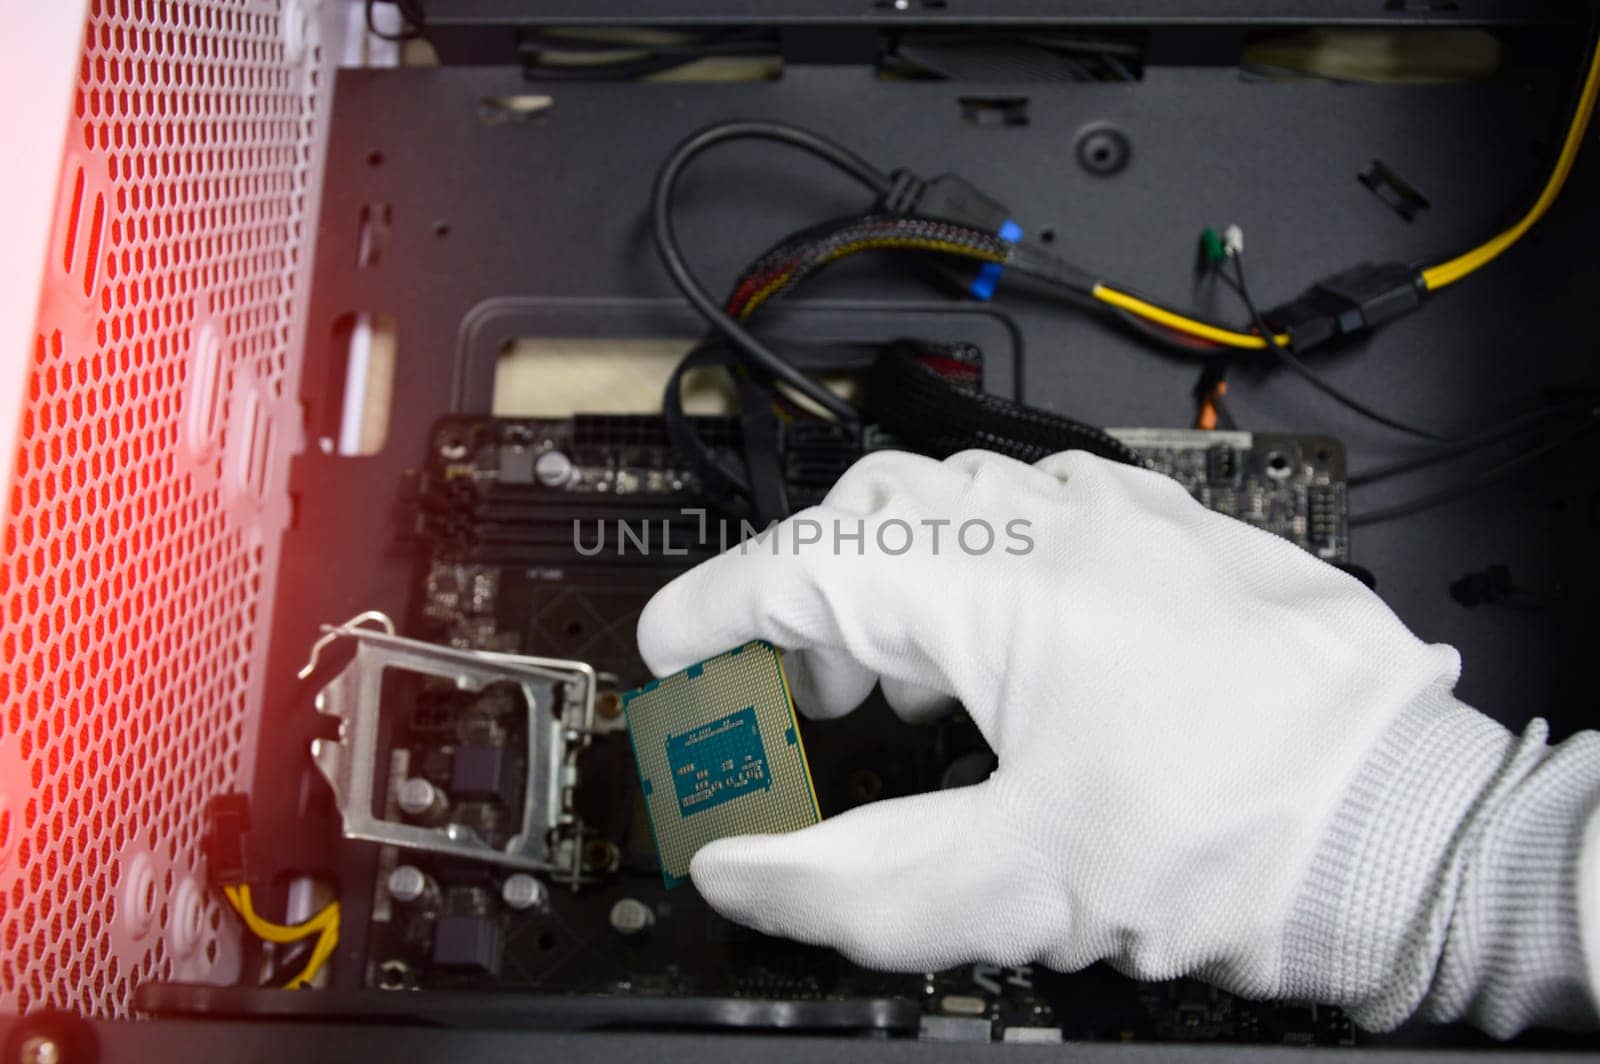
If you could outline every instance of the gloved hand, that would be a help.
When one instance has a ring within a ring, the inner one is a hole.
[[[722,914],[767,933],[829,945],[868,967],[921,972],[972,961],[1077,969],[1101,959],[1145,979],[1197,974],[1250,997],[1291,996],[1368,1005],[1369,1023],[1390,1026],[1414,1009],[1440,952],[1439,886],[1463,820],[1510,755],[1509,733],[1452,699],[1460,662],[1452,648],[1422,644],[1363,584],[1276,537],[1205,509],[1169,478],[1070,451],[1033,465],[972,451],[942,461],[888,452],[861,459],[820,505],[683,575],[653,597],[639,622],[639,645],[650,668],[663,675],[757,636],[784,648],[797,706],[818,719],[849,713],[878,683],[901,716],[920,720],[960,700],[998,756],[999,769],[981,785],[870,804],[791,835],[726,838],[701,849],[690,869],[699,892]],[[1406,758],[1448,738],[1452,766],[1388,814],[1384,795],[1408,788]]]

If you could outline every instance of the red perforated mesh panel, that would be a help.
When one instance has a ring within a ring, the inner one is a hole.
[[[228,978],[237,966],[237,931],[205,884],[199,854],[202,803],[209,795],[239,785],[264,582],[280,507],[270,499],[286,434],[282,421],[322,60],[299,2],[94,0],[89,17],[36,344],[31,354],[0,569],[0,1009],[52,1006],[123,1015],[137,982],[155,978]]]

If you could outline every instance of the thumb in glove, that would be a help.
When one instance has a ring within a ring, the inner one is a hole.
[[[1018,897],[1014,854],[1004,853],[1006,834],[990,829],[1000,785],[994,779],[978,785],[867,804],[794,834],[729,837],[702,847],[690,864],[693,882],[708,902],[725,917],[768,934],[834,947],[850,959],[872,969],[938,970],[981,957],[999,964],[1022,964],[1044,953],[1050,944],[1038,931],[1045,927],[1059,934],[1064,912],[1055,921],[1039,909],[1049,899]],[[1020,907],[1028,910],[1025,920],[1007,920]]]

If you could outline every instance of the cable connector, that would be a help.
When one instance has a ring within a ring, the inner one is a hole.
[[[901,168],[893,171],[890,175],[890,187],[879,197],[878,208],[888,213],[899,214],[911,214],[927,189],[927,182],[911,171]]]
[[[204,810],[204,831],[202,839],[202,852],[205,859],[207,880],[213,887],[220,888],[248,882],[249,878],[244,836],[250,831],[249,799],[245,794],[235,792],[215,796],[208,801]]]
[[[1011,244],[1019,244],[1024,234],[1021,226],[1011,218],[1009,209],[985,194],[963,178],[952,174],[945,174],[925,181],[905,169],[893,171],[891,186],[879,201],[879,208],[888,212],[952,223],[994,234]],[[957,283],[971,295],[985,301],[991,299],[1005,269],[1003,265],[991,262],[983,265],[969,278],[956,277]]]
[[[1417,308],[1421,303],[1426,290],[1417,271],[1400,263],[1377,264],[1366,263],[1319,281],[1294,300],[1269,311],[1264,315],[1273,325],[1290,333],[1297,351],[1304,351],[1333,340],[1367,331]]]
[[[1007,224],[1015,225],[1009,209],[984,193],[965,179],[953,174],[944,174],[926,181],[905,169],[893,171],[891,187],[880,200],[880,207],[887,212],[953,222],[992,233],[1000,233]]]

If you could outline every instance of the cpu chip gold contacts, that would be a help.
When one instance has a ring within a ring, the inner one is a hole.
[[[673,888],[687,878],[692,856],[706,843],[731,835],[787,833],[820,822],[820,813],[779,651],[763,641],[754,641],[633,690],[624,696],[627,726],[666,885]]]

